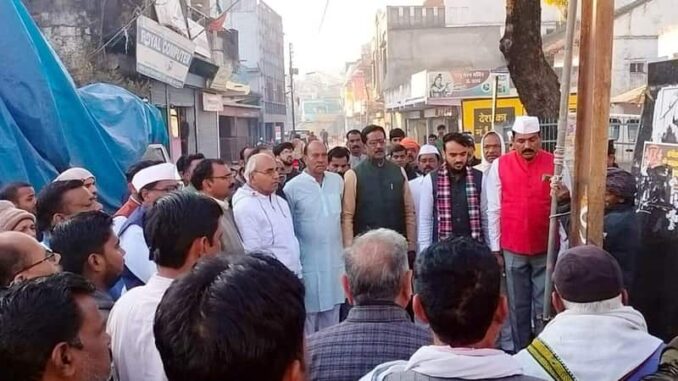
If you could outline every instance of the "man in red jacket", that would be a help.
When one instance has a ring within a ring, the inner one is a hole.
[[[513,151],[495,160],[490,169],[484,187],[484,196],[487,202],[488,244],[500,263],[504,262],[506,271],[511,322],[515,347],[516,351],[526,347],[532,338],[533,318],[540,314],[543,308],[551,196],[551,184],[550,180],[554,173],[554,158],[552,154],[541,149],[540,125],[537,117],[517,117],[512,129],[513,133],[512,143]],[[567,173],[564,173],[565,183],[569,183]]]

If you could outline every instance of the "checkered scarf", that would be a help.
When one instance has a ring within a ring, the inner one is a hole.
[[[442,165],[438,171],[437,178],[437,192],[436,205],[438,212],[437,218],[438,226],[438,239],[443,240],[451,236],[453,231],[452,216],[451,184],[447,165]],[[475,185],[472,168],[466,166],[466,193],[471,234],[472,238],[483,243],[483,236],[481,226],[479,193]]]

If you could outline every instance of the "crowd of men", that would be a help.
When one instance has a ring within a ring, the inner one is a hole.
[[[147,381],[226,380],[297,381],[416,380],[678,380],[678,342],[666,343],[649,334],[642,314],[627,304],[633,285],[639,233],[634,215],[635,183],[632,175],[616,167],[609,170],[606,190],[605,245],[568,248],[567,218],[560,218],[560,250],[553,274],[552,306],[558,315],[541,329],[551,198],[555,194],[562,209],[569,204],[570,176],[554,177],[554,156],[543,149],[538,119],[518,116],[506,143],[503,133],[491,131],[477,138],[482,158],[475,158],[476,138],[441,127],[421,145],[403,131],[372,125],[346,133],[346,147],[328,148],[326,138],[242,148],[238,166],[198,154],[183,156],[176,164],[151,161],[136,162],[126,173],[129,194],[115,213],[107,214],[99,203],[96,176],[83,168],[68,168],[37,194],[29,183],[7,183],[0,191],[0,344],[0,380]]]

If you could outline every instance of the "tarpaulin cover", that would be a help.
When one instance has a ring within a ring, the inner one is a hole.
[[[26,181],[34,185],[38,191],[64,170],[76,166],[87,168],[96,176],[100,200],[108,211],[114,210],[120,203],[126,190],[125,169],[141,157],[150,143],[167,144],[168,137],[160,111],[128,91],[112,85],[96,84],[77,89],[72,79],[20,0],[1,0],[0,5],[0,184],[15,181]]]

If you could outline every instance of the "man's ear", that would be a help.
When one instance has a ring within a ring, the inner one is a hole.
[[[52,226],[55,226],[60,223],[66,220],[66,216],[65,215],[60,213],[57,213],[53,215],[52,220]]]
[[[285,372],[283,376],[282,381],[306,381],[306,374],[304,360],[297,359],[290,363]]]
[[[626,306],[629,302],[629,298],[628,291],[625,289],[623,289],[621,294],[622,300],[622,304]]]
[[[61,342],[56,345],[52,351],[49,361],[45,369],[48,370],[51,366],[53,372],[64,379],[70,379],[74,377],[76,373],[75,359],[74,358],[71,346],[65,342]]]
[[[354,302],[353,297],[348,278],[346,274],[341,275],[341,281],[344,292],[347,300],[348,300],[349,304],[354,305]]]
[[[413,312],[414,312],[416,318],[420,321],[426,324],[430,323],[429,322],[428,318],[425,312],[420,296],[417,294],[415,294],[412,301]]]
[[[565,306],[562,300],[562,299],[557,292],[558,291],[553,291],[552,294],[551,298],[553,307],[556,311],[558,314],[566,310]]]
[[[105,261],[103,256],[99,254],[93,253],[91,253],[87,258],[87,263],[92,272],[102,272],[104,269],[105,265]]]

